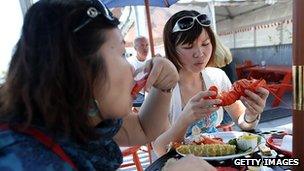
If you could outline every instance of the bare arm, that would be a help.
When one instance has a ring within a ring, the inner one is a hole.
[[[241,129],[245,130],[249,130],[254,129],[257,125],[259,120],[259,116],[263,111],[265,106],[266,100],[269,94],[267,90],[263,88],[259,88],[256,93],[246,90],[245,93],[246,97],[241,97],[242,102],[239,100],[235,103],[229,106],[228,106],[224,108],[229,112],[232,117],[234,121]]]
[[[124,120],[123,124],[121,128],[114,138],[117,143],[122,146],[131,146],[136,144],[139,145],[147,143],[152,141],[156,138],[163,132],[167,129],[168,117],[170,103],[171,93],[165,93],[155,88],[152,88],[148,96],[140,110],[138,114],[131,114],[127,116],[122,120]]]
[[[237,100],[236,102],[229,106],[224,107],[225,110],[229,113],[232,118],[232,119],[237,125],[239,117],[243,114],[245,113],[246,108],[240,100]]]
[[[169,126],[168,130],[161,135],[156,140],[153,144],[155,152],[160,156],[166,153],[166,146],[171,142],[182,142],[184,138],[184,136],[188,127],[191,123],[204,117],[209,117],[210,114],[219,109],[217,108],[219,107],[209,107],[219,103],[222,101],[218,100],[211,100],[203,99],[203,97],[211,95],[211,93],[215,93],[214,92],[206,91],[201,91],[191,98],[180,115],[180,116],[176,122],[170,127],[169,121],[167,124]]]
[[[165,154],[167,145],[171,142],[182,142],[188,126],[189,126],[190,123],[186,121],[185,122],[185,117],[184,119],[182,115],[177,121],[176,123],[175,123],[171,126],[169,122],[167,122],[168,129],[162,134],[153,142],[153,146],[154,150],[158,156],[161,156]]]
[[[176,84],[179,78],[178,73],[174,65],[168,60],[164,58],[158,57],[154,57],[153,60],[146,64],[148,68],[151,68],[148,79],[147,78],[146,88],[150,89],[149,94],[139,112],[139,115],[131,115],[124,118],[124,122],[122,127],[118,134],[115,136],[115,140],[121,145],[125,145],[144,144],[148,142],[152,141],[167,129],[167,123],[171,97],[171,93],[166,92],[162,91],[172,89]]]

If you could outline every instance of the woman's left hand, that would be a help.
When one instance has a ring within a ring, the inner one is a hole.
[[[246,111],[245,113],[249,116],[247,117],[256,119],[258,115],[262,113],[265,107],[267,96],[268,98],[269,92],[267,89],[261,87],[256,90],[256,93],[253,92],[248,90],[245,90],[245,95],[247,95],[247,97],[243,97],[243,95],[240,99],[246,107]]]
[[[169,90],[175,87],[179,79],[179,76],[176,68],[173,64],[172,62],[171,62],[167,59],[163,57],[155,57],[150,61],[148,61],[146,66],[150,67],[150,73],[147,80],[146,86],[146,90],[149,90],[151,87],[152,86],[161,90]]]

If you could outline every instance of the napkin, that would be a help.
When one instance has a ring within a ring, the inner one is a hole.
[[[285,135],[283,138],[281,146],[281,149],[287,151],[292,152],[292,136],[290,135]]]

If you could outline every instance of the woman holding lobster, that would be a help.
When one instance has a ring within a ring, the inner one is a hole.
[[[227,76],[223,71],[217,68],[207,66],[213,60],[216,47],[216,43],[213,32],[210,27],[210,21],[206,14],[201,14],[195,11],[180,11],[172,16],[167,22],[164,29],[164,41],[166,56],[176,67],[179,73],[180,79],[173,91],[171,102],[171,108],[169,116],[168,128],[154,143],[154,149],[159,156],[166,152],[166,146],[171,142],[180,142],[191,133],[193,126],[200,128],[202,132],[208,133],[217,131],[215,126],[219,125],[223,118],[223,110],[226,110],[231,116],[234,121],[241,129],[246,130],[254,129],[257,125],[261,114],[265,106],[269,91],[262,87],[258,88],[254,91],[245,90],[240,99],[232,103],[228,96],[222,97],[217,96],[217,92],[228,92],[232,85]],[[226,106],[228,100],[232,104]]]

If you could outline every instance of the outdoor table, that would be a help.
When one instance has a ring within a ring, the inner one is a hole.
[[[276,84],[277,84],[277,90],[275,93],[275,95],[279,98],[274,98],[273,102],[272,103],[272,107],[280,106],[279,105],[281,100],[283,96],[287,90],[292,90],[292,71],[291,67],[282,65],[271,65],[267,66],[263,66],[265,67],[260,66],[256,66],[244,69],[245,71],[249,72],[248,79],[250,79],[253,75],[264,74],[281,74],[283,75],[283,79],[278,83],[273,83]]]
[[[245,69],[252,67],[257,66],[257,64],[253,65],[243,64],[237,64],[236,67],[236,72],[239,80],[240,79],[245,78],[245,75],[247,74],[244,73]]]
[[[178,154],[175,150],[171,150],[171,151],[167,153],[158,159],[148,167],[145,171],[161,171],[162,167],[164,166],[168,159],[172,158],[176,158],[177,159],[182,158],[182,156]],[[208,161],[208,163],[209,163],[215,167],[230,167],[235,168],[239,170],[247,170],[247,167],[245,166],[234,166],[233,161],[233,159],[227,159],[229,160],[215,161]],[[274,130],[267,132],[262,132],[259,130],[253,130],[252,133],[255,133],[262,136],[263,137],[268,136],[272,134],[276,134],[277,133],[281,131],[278,131]],[[270,167],[276,171],[290,170],[293,168],[290,166],[267,166]],[[286,157],[287,159],[291,157],[289,157],[280,153],[277,150],[276,152],[278,153],[277,158],[285,159]],[[259,152],[256,152],[251,155],[251,158],[261,158],[261,156],[257,154]],[[244,156],[242,157],[239,158],[245,158],[248,156]]]

